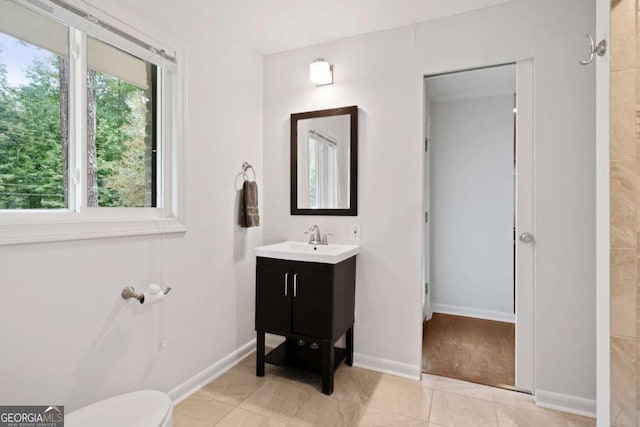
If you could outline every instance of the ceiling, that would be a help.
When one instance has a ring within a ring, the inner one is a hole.
[[[516,68],[515,64],[506,65],[480,69],[447,74],[426,78],[427,98],[430,102],[439,102],[487,96],[491,96],[513,94],[516,92]]]
[[[511,0],[191,0],[210,16],[211,24],[220,28],[262,54],[270,54],[358,35],[436,19],[505,3]]]

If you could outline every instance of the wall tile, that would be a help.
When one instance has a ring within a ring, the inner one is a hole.
[[[636,340],[632,338],[619,337],[613,336],[611,340],[611,424],[615,427],[636,427],[636,375],[637,371],[636,362]]]
[[[634,69],[629,71],[612,72],[610,76],[610,107],[611,111],[610,120],[610,135],[611,139],[610,146],[610,154],[611,160],[632,159],[636,157],[636,118],[635,83],[636,73]]]
[[[631,249],[635,249],[636,195],[636,164],[635,160],[621,160],[611,162],[610,174],[611,208],[611,249],[617,249],[626,248]]]
[[[636,336],[636,409],[638,414],[640,414],[640,339]],[[640,330],[640,318],[637,323],[636,331]],[[640,427],[640,415],[638,415],[636,419],[639,427]],[[637,298],[640,308],[640,295],[638,295]]]
[[[611,14],[611,71],[627,70],[635,68],[636,10],[636,0],[613,0]]]
[[[612,281],[630,280],[635,281],[637,276],[636,267],[636,262],[637,254],[636,249],[612,249],[610,256],[611,280]],[[637,239],[640,239],[640,233],[637,233]],[[640,264],[639,262],[638,268],[640,268]]]
[[[636,338],[636,282],[631,280],[623,280],[615,281],[611,280],[611,334],[613,335]]]
[[[636,4],[636,28],[635,47],[635,51],[636,51],[635,55],[636,67],[635,66],[636,74],[636,99],[640,99],[640,87],[638,83],[640,80],[640,73],[637,72],[638,66],[640,63],[640,33],[637,28],[640,28],[640,9]]]
[[[637,207],[640,184],[640,107],[637,102],[640,98],[640,75],[635,67],[640,56],[640,35],[637,30],[640,23],[640,0],[611,0],[611,81],[610,165],[611,213],[611,275],[610,290],[611,302],[611,425],[615,427],[640,426],[640,397],[637,392],[640,388],[640,342],[637,338],[640,322],[640,233],[636,234],[636,230],[640,230],[640,211]]]

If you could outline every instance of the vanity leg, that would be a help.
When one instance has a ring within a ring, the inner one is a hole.
[[[346,353],[347,351],[345,363],[349,366],[353,366],[353,326],[347,330],[345,338],[346,342]]]
[[[334,343],[330,341],[326,341],[321,344],[322,348],[322,393],[327,395],[331,395],[333,391],[334,369]]]
[[[264,377],[265,373],[265,333],[261,331],[257,331],[257,337],[256,360],[256,376],[260,377]]]

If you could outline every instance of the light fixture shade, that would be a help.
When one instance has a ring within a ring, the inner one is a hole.
[[[332,66],[326,61],[323,59],[319,58],[310,63],[310,81],[318,86],[332,84],[333,82]]]

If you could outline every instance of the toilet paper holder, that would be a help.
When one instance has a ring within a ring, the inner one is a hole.
[[[145,294],[136,292],[134,286],[128,286],[123,289],[121,293],[122,298],[126,300],[134,298],[134,299],[138,300],[140,304],[143,304],[145,300]],[[165,295],[171,291],[171,287],[167,287],[166,290],[162,291]]]

